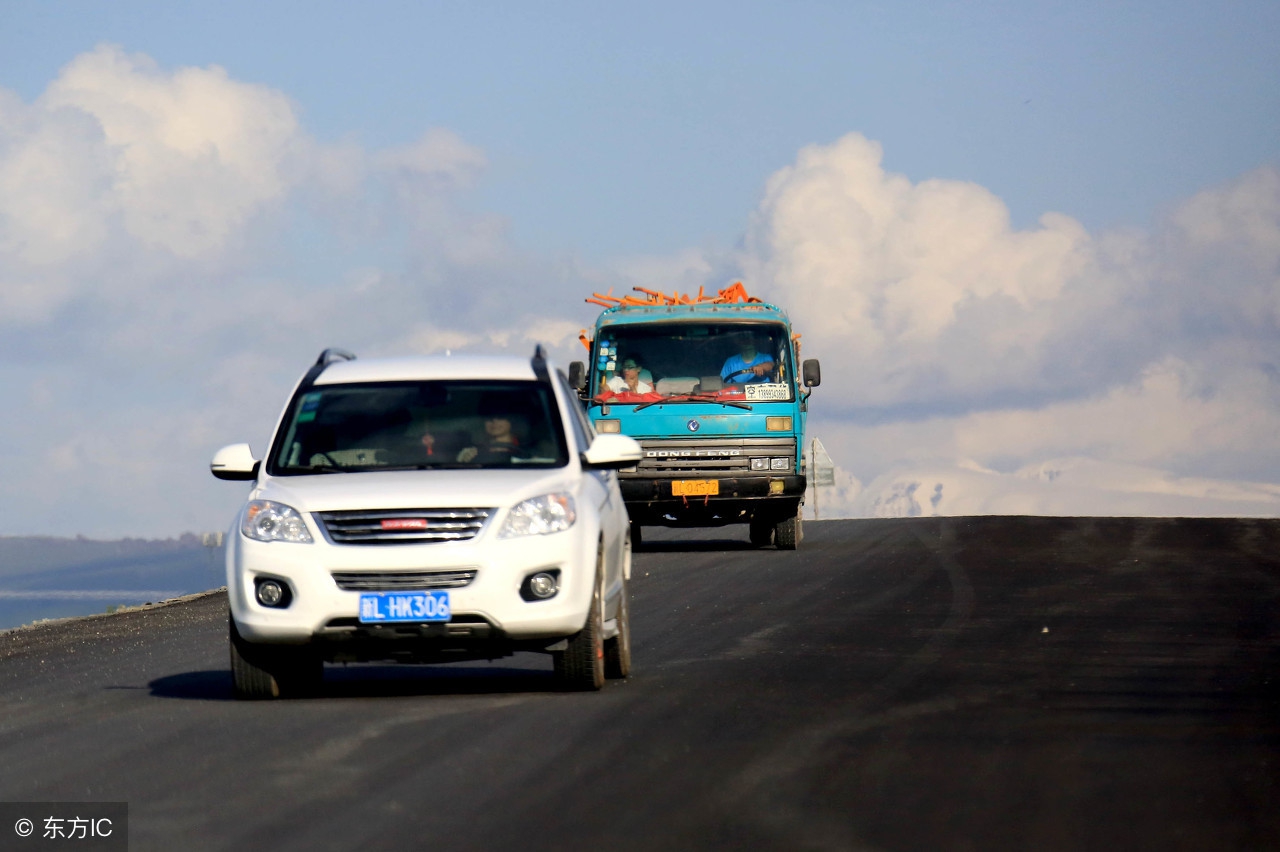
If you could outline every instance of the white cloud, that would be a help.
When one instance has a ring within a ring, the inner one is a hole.
[[[379,151],[374,160],[379,167],[405,175],[439,181],[455,185],[465,185],[470,183],[487,167],[487,159],[482,150],[468,144],[452,131],[444,128],[429,129],[415,144]]]
[[[818,497],[822,518],[952,516],[1011,514],[1075,516],[1148,516],[1271,517],[1280,514],[1280,485],[1173,476],[1159,469],[1078,458],[1056,459],[1012,473],[941,464],[902,468],[883,474],[849,497],[824,487]]]
[[[1234,480],[1280,478],[1280,173],[1266,168],[1190,199],[1151,230],[1091,234],[1069,217],[1047,213],[1033,229],[1014,230],[1002,201],[975,184],[944,180],[915,182],[883,170],[879,146],[857,135],[807,149],[769,181],[738,256],[696,247],[665,258],[626,257],[594,270],[572,256],[544,257],[514,247],[503,216],[467,210],[466,194],[486,169],[486,154],[446,128],[429,129],[411,144],[383,150],[310,138],[285,93],[233,79],[219,67],[165,69],[143,56],[103,46],[74,59],[33,103],[0,89],[0,393],[34,403],[0,431],[0,503],[10,531],[157,535],[222,526],[240,494],[206,476],[208,457],[219,444],[248,439],[260,451],[287,390],[322,348],[338,344],[364,355],[501,348],[524,354],[541,341],[561,363],[581,356],[576,334],[595,314],[582,300],[594,290],[719,288],[739,271],[751,290],[791,309],[809,356],[823,358],[825,382],[813,399],[813,422],[842,466],[831,504],[861,511],[1065,511],[1107,492],[1099,507],[1269,506],[1270,492]]]
[[[93,120],[101,135],[102,155],[111,165],[110,195],[128,233],[143,244],[188,257],[219,248],[261,208],[281,198],[288,189],[286,166],[300,135],[293,106],[280,92],[233,80],[219,66],[165,72],[146,56],[125,54],[119,47],[103,46],[72,61],[34,107],[46,117],[69,111]]]
[[[1190,198],[1147,232],[1134,229],[1092,235],[1070,217],[1047,213],[1034,229],[1014,230],[1003,203],[980,186],[945,179],[914,182],[883,170],[879,145],[853,133],[828,146],[810,146],[771,178],[749,229],[742,263],[753,289],[788,307],[804,339],[806,357],[822,357],[826,370],[812,407],[834,457],[871,484],[850,505],[866,512],[933,501],[905,491],[916,479],[901,470],[950,470],[948,506],[1023,511],[1088,504],[1063,501],[1061,485],[1044,494],[1009,475],[1059,457],[1086,457],[1108,465],[1139,464],[1185,476],[1248,477],[1280,481],[1280,204],[1280,171],[1266,167]],[[1155,506],[1222,511],[1221,489],[1163,494],[1138,489],[1120,502],[1114,496],[1101,504],[1137,508],[1149,497]],[[972,489],[977,502],[956,501],[955,490]]]
[[[1066,215],[1046,214],[1035,229],[1013,230],[1004,204],[980,186],[949,180],[912,181],[882,169],[880,147],[855,133],[831,145],[804,148],[795,163],[773,175],[749,230],[743,264],[752,286],[791,308],[813,356],[829,352],[830,396],[846,410],[908,406],[984,408],[1010,396],[1042,400],[1082,397],[1123,382],[1170,355],[1196,361],[1214,340],[1227,340],[1243,329],[1262,337],[1280,332],[1280,172],[1265,167],[1232,185],[1199,193],[1150,234],[1133,231],[1092,236]]]
[[[447,129],[431,129],[407,146],[371,151],[349,140],[325,144],[308,136],[289,97],[268,87],[235,80],[219,67],[163,69],[147,57],[106,45],[73,59],[31,104],[0,89],[0,324],[7,332],[0,344],[0,392],[40,402],[0,431],[5,476],[0,488],[6,527],[14,531],[172,534],[183,529],[221,527],[238,493],[206,476],[208,457],[220,444],[248,439],[260,452],[288,389],[321,349],[337,344],[364,354],[505,346],[531,351],[534,339],[569,350],[586,311],[560,310],[583,296],[582,269],[572,259],[542,260],[512,248],[501,216],[467,213],[458,199],[487,167],[485,154]]]

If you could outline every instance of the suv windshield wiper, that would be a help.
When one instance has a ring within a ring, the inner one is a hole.
[[[697,394],[678,394],[658,400],[650,401],[636,406],[634,411],[638,412],[650,406],[675,401],[689,401],[712,402],[753,411],[753,405],[742,402],[718,399],[715,395],[699,393]]]

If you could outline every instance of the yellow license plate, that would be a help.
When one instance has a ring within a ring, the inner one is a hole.
[[[672,480],[672,496],[703,496],[719,494],[719,480]]]

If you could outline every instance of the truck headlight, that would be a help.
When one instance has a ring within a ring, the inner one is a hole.
[[[769,469],[769,459],[766,457],[754,457],[750,459],[750,469],[754,471],[763,471]]]
[[[278,541],[296,543],[312,543],[313,540],[300,514],[290,506],[266,500],[254,500],[249,502],[245,509],[240,527],[242,534],[251,539],[267,542]]]
[[[770,460],[770,469],[775,471],[780,470],[789,470],[791,466],[791,459],[788,457],[775,457]]]
[[[575,504],[571,495],[567,493],[553,493],[526,500],[512,508],[508,514],[499,533],[499,538],[511,538],[532,535],[544,535],[568,530],[576,520]]]

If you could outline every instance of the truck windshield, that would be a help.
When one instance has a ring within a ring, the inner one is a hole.
[[[789,339],[784,325],[762,323],[679,323],[606,326],[600,330],[594,344],[591,385],[593,400],[615,404],[639,404],[656,401],[687,402],[724,401],[787,401],[794,398],[794,382]]]
[[[533,381],[423,381],[322,385],[311,386],[294,397],[269,462],[268,473],[275,476],[436,468],[472,468],[561,467],[567,464],[566,442],[550,386]]]

